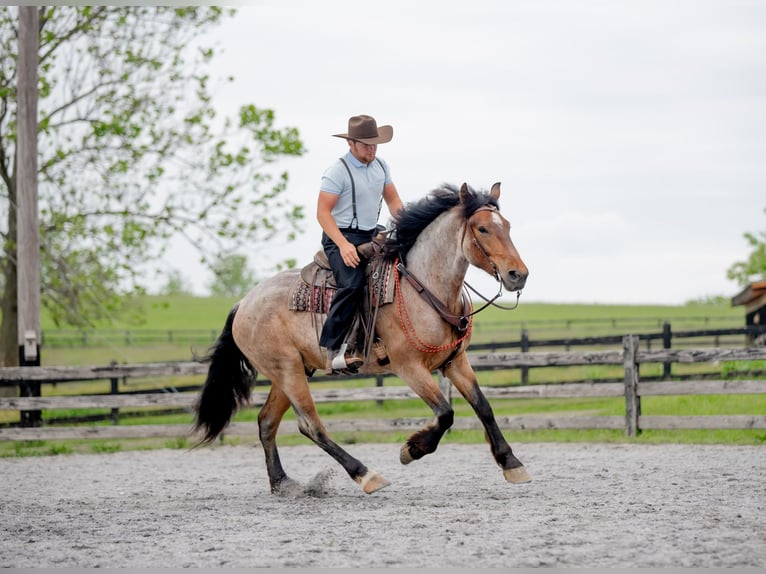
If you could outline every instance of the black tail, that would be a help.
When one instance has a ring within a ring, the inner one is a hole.
[[[251,388],[257,374],[247,359],[235,343],[232,332],[232,324],[239,305],[235,305],[230,312],[225,325],[219,337],[202,361],[210,364],[206,380],[195,405],[196,419],[194,431],[202,430],[204,434],[200,444],[212,442],[223,431],[239,408],[249,403]]]

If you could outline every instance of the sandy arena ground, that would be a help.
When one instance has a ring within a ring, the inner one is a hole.
[[[0,567],[594,567],[766,567],[766,447],[521,443],[513,449],[529,470],[534,481],[519,486],[505,483],[486,446],[444,444],[432,455],[405,467],[398,462],[398,444],[350,445],[348,450],[393,483],[390,487],[368,496],[317,446],[281,448],[283,463],[289,475],[307,485],[305,494],[282,498],[270,494],[261,448],[257,446],[217,446],[189,451],[163,450],[0,460],[0,526]]]

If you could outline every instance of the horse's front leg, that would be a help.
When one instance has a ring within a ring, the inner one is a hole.
[[[491,406],[479,387],[475,374],[465,354],[461,353],[450,365],[446,370],[445,374],[475,411],[485,429],[485,437],[490,445],[492,454],[498,465],[502,468],[505,479],[512,483],[522,483],[530,481],[531,479],[526,469],[513,453],[511,448],[502,433],[497,423]]]
[[[399,375],[410,387],[433,411],[435,418],[421,429],[412,434],[400,450],[400,460],[402,464],[407,464],[435,451],[441,439],[447,430],[452,426],[454,418],[454,411],[429,372],[420,365],[410,370],[405,368],[396,371]]]

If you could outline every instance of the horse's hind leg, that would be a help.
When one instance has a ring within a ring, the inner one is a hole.
[[[264,451],[271,492],[276,494],[281,492],[293,482],[286,474],[281,464],[276,443],[276,438],[280,422],[284,414],[291,405],[287,397],[280,389],[272,386],[267,399],[258,414],[259,436]]]
[[[502,468],[505,479],[512,483],[523,483],[531,480],[527,471],[521,462],[517,459],[498,426],[491,406],[479,387],[475,374],[464,353],[458,356],[446,370],[445,374],[472,407],[485,428],[485,436],[490,445],[491,451],[498,465]]]
[[[326,429],[319,417],[313,400],[310,393],[307,379],[303,373],[296,373],[291,376],[282,376],[277,379],[272,377],[272,387],[278,386],[289,400],[297,416],[298,427],[301,433],[310,439],[342,465],[351,478],[361,486],[364,492],[369,494],[388,486],[389,482],[376,472],[368,469],[365,465],[348,453],[330,438]]]

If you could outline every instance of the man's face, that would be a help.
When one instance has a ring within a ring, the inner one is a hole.
[[[376,158],[377,144],[368,144],[354,140],[349,140],[349,144],[352,155],[361,162],[367,164],[371,163]]]

